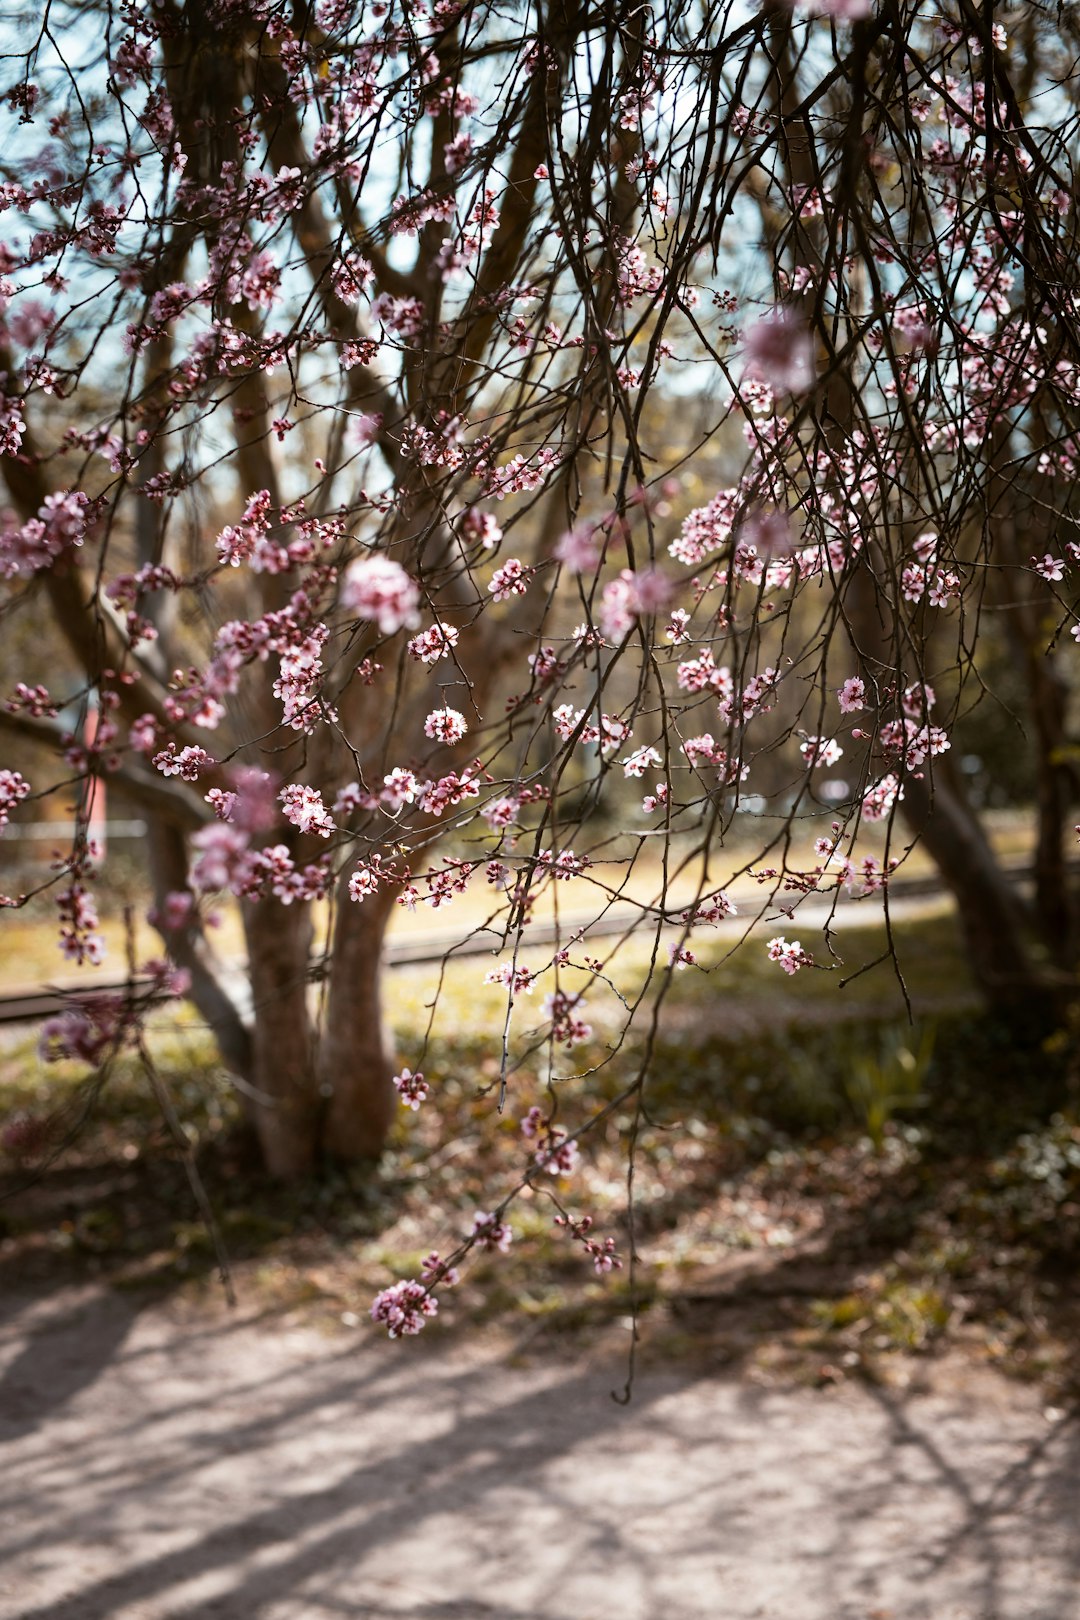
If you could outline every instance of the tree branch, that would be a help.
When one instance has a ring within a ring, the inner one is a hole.
[[[102,775],[103,782],[120,784],[130,798],[150,812],[162,816],[173,825],[185,831],[193,831],[210,823],[215,818],[202,802],[178,782],[122,764],[117,768]],[[0,708],[0,728],[22,736],[47,748],[54,756],[63,750],[68,733],[54,721]]]

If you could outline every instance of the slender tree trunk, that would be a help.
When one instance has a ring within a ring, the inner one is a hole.
[[[148,865],[161,936],[173,960],[190,975],[189,997],[212,1032],[227,1068],[242,1080],[251,1083],[253,1059],[251,1035],[238,1008],[222,983],[221,968],[196,913],[176,928],[168,927],[167,902],[168,894],[188,892],[188,853],[183,830],[158,815],[150,814],[146,839]],[[180,661],[175,652],[174,631],[177,612],[176,596],[168,591],[155,591],[142,600],[141,611],[155,626],[161,667],[165,674]],[[158,505],[144,497],[134,507],[134,536],[139,565],[163,563],[165,538]],[[163,380],[167,377],[172,357],[172,338],[168,334],[149,346],[145,369],[145,395],[160,410]],[[138,480],[141,488],[166,468],[159,422],[138,463]],[[178,274],[187,249],[183,245],[169,253],[169,266]]]
[[[947,754],[916,773],[906,773],[900,814],[932,858],[945,885],[954,896],[973,978],[989,1007],[1010,1011],[1023,1007],[1037,1017],[1049,1011],[1050,992],[1031,957],[1025,937],[1024,907],[1001,867],[979,819]],[[884,600],[874,575],[864,566],[851,581],[845,598],[848,627],[860,665],[886,685],[900,681],[901,652],[893,610]]]
[[[159,931],[173,960],[190,975],[191,982],[188,996],[215,1037],[223,1061],[230,1072],[249,1084],[254,1080],[252,1039],[241,1012],[221,981],[221,968],[199,923],[187,922],[176,930],[164,926],[167,894],[188,890],[188,858],[183,832],[151,814],[147,831],[148,866],[159,918]]]
[[[396,1111],[396,1095],[391,1083],[392,1051],[383,1023],[381,1000],[382,953],[385,931],[394,898],[383,891],[359,905],[344,898],[335,920],[331,976],[318,1062],[319,1089],[324,1100],[322,1148],[329,1157],[352,1161],[375,1160],[381,1153]]]
[[[1035,911],[1041,937],[1057,966],[1070,968],[1075,961],[1073,908],[1071,902],[1064,840],[1074,787],[1071,769],[1065,762],[1067,739],[1066,725],[1067,693],[1040,648],[1028,645],[1029,689],[1031,693],[1036,762],[1036,799],[1038,831],[1035,854]]]
[[[1025,938],[1023,908],[1000,867],[979,820],[947,759],[937,761],[932,773],[906,776],[901,812],[934,861],[943,880],[956,899],[972,973],[989,1006],[1030,1009],[1039,1017],[1051,997],[1029,954]],[[886,571],[863,567],[850,582],[844,599],[848,628],[861,666],[881,676],[884,687],[900,678],[905,654],[895,609],[881,594]],[[813,186],[818,180],[794,105],[798,95],[790,6],[770,5],[770,34],[777,67],[769,84],[784,133],[779,149],[793,184]],[[852,103],[847,113],[842,178],[857,218],[856,194],[866,163],[863,129],[868,61],[880,29],[869,21],[856,24]],[[848,364],[832,363],[821,406],[828,437],[840,450],[856,425],[855,390]],[[829,249],[817,224],[797,221],[793,225],[794,262],[828,261]],[[835,353],[836,337],[813,297],[804,300],[814,331],[827,355]],[[763,209],[765,229],[775,242],[775,230]]]
[[[1068,750],[1068,689],[1046,647],[1055,627],[1052,614],[1048,619],[1042,584],[1021,572],[1030,556],[1056,547],[1057,541],[1046,514],[1053,510],[1051,491],[1037,487],[1030,492],[1009,483],[1007,472],[996,474],[991,515],[995,552],[1011,563],[1009,588],[1003,590],[1004,574],[998,574],[999,613],[1014,659],[1024,670],[1029,696],[1028,713],[1035,772],[1035,801],[1037,820],[1034,917],[1041,939],[1057,968],[1070,969],[1075,963],[1075,916],[1069,888],[1065,844],[1070,807],[1076,788]],[[995,450],[998,460],[1007,462],[1008,443]]]
[[[314,1073],[314,1043],[307,1005],[309,956],[311,936],[310,908],[301,904],[286,906],[274,899],[265,899],[245,905],[244,917],[254,1009],[253,1042],[253,1082],[258,1094],[254,1100],[253,1121],[266,1166],[271,1174],[290,1180],[313,1172],[317,1159],[318,1096]]]
[[[973,977],[991,1008],[1029,1007],[1034,1013],[1046,1006],[1048,991],[1029,956],[1024,937],[1022,904],[1003,873],[982,826],[951,770],[938,760],[932,783],[928,777],[906,779],[901,807],[904,818],[933,859],[946,886],[954,896]]]

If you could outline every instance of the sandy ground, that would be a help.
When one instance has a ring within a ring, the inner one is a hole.
[[[902,1393],[848,1385],[815,1391],[646,1367],[627,1408],[609,1398],[623,1367],[539,1359],[523,1365],[501,1352],[374,1340],[365,1328],[336,1333],[178,1305],[150,1305],[91,1289],[6,1301],[0,1337],[0,1617],[12,1620],[149,1620],[202,1615],[237,1620],[317,1620],[407,1616],[414,1620],[1004,1620],[1072,1620],[1080,1615],[1080,1423],[987,1371],[939,1367],[931,1391]]]

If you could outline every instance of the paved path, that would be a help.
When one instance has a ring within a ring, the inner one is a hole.
[[[750,1620],[1080,1620],[1080,1424],[1044,1408],[1037,1394],[989,1375],[943,1375],[934,1394],[904,1395],[848,1386],[822,1391],[775,1389],[724,1378],[645,1370],[627,1409],[609,1399],[619,1371],[546,1361],[514,1367],[492,1353],[373,1341],[365,1329],[328,1336],[307,1328],[152,1306],[91,1290],[7,1303],[0,1331],[0,1608],[2,1620],[158,1620],[192,1616],[262,1620]]]

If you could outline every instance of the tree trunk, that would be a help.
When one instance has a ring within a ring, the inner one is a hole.
[[[1067,760],[1067,736],[1066,725],[1068,694],[1041,648],[1029,644],[1027,653],[1036,763],[1036,800],[1038,833],[1035,854],[1035,911],[1041,937],[1057,967],[1068,970],[1075,964],[1074,921],[1065,846],[1065,830],[1069,821],[1074,782]]]
[[[948,766],[938,761],[932,777],[907,777],[901,807],[904,818],[934,861],[944,882],[955,898],[973,977],[991,1008],[1014,1009],[1022,1006],[1036,1013],[1047,1005],[1048,991],[1029,956],[1024,939],[1023,909],[997,861],[980,822]]]
[[[1019,472],[1011,432],[1001,422],[993,438],[990,482],[984,523],[994,559],[1004,565],[990,571],[989,582],[998,622],[1003,626],[1014,661],[1024,672],[1029,696],[1026,721],[1035,767],[1036,840],[1034,918],[1039,936],[1056,968],[1068,972],[1075,966],[1076,919],[1068,881],[1065,840],[1077,780],[1069,760],[1068,733],[1069,688],[1058,667],[1053,645],[1060,621],[1043,581],[1027,565],[1044,552],[1057,553],[1059,520],[1052,478],[1027,470]],[[1040,408],[1031,417],[1037,448],[1049,453],[1055,441]]]
[[[955,898],[972,976],[989,1007],[1014,1012],[1023,1009],[1038,1018],[1048,1014],[1053,998],[1031,957],[1025,937],[1024,907],[1006,877],[948,756],[903,777],[904,796],[899,807],[903,818],[934,861],[941,878]],[[874,575],[864,565],[850,582],[845,601],[848,629],[860,665],[884,686],[903,685],[902,646],[895,622],[895,611],[883,598]]]
[[[1030,956],[1024,934],[1023,908],[1007,881],[976,814],[948,761],[939,759],[931,773],[905,776],[900,811],[935,863],[944,882],[955,897],[973,976],[990,1007],[1029,1010],[1038,1018],[1048,1011],[1053,999]],[[846,586],[845,622],[861,668],[879,677],[882,687],[903,683],[904,641],[895,604],[900,598],[895,584],[890,602],[881,590],[888,570],[871,568],[864,562]],[[827,439],[838,452],[847,444],[858,420],[850,366],[837,358],[837,335],[817,298],[807,293],[805,303],[811,326],[831,363],[820,406]],[[870,21],[857,23],[853,36],[855,57],[841,181],[853,199],[867,160],[863,136],[867,62],[879,28]],[[768,9],[775,67],[769,84],[781,130],[799,130],[791,7],[776,3]],[[812,186],[819,180],[806,142],[785,132],[779,147],[792,184]],[[827,256],[820,225],[795,220],[793,224],[794,262],[810,264]],[[766,234],[776,243],[775,227],[762,209]],[[865,263],[872,270],[872,253],[865,243]],[[853,200],[853,222],[858,225],[858,212]]]
[[[187,921],[178,929],[167,928],[166,900],[169,893],[188,891],[188,858],[182,831],[151,813],[146,834],[148,864],[162,939],[172,959],[189,973],[191,981],[188,996],[215,1037],[222,1058],[229,1071],[248,1084],[254,1081],[252,1040],[241,1011],[221,982],[221,968],[199,921]]]
[[[245,904],[244,915],[253,1003],[253,1079],[257,1093],[254,1099],[253,1121],[266,1167],[274,1175],[292,1180],[312,1172],[316,1164],[319,1108],[314,1072],[314,1043],[307,1005],[311,931],[310,908],[302,904],[287,906],[272,898]]]
[[[331,975],[318,1061],[319,1092],[324,1100],[322,1148],[329,1157],[351,1161],[374,1160],[380,1155],[396,1112],[396,1094],[391,1083],[393,1054],[383,1026],[381,999],[382,950],[386,926],[394,898],[384,890],[360,904],[350,901],[344,889],[334,926]]]

